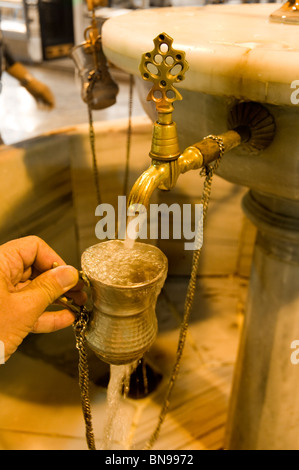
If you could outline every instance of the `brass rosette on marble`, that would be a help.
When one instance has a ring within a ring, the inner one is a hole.
[[[259,103],[255,102],[245,102],[240,102],[233,106],[228,117],[228,129],[237,131],[242,137],[242,148],[243,148],[250,152],[255,153],[265,149],[270,145],[274,138],[276,129],[275,121],[273,117],[266,107]]]

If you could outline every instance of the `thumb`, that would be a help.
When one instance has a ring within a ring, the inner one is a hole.
[[[18,295],[18,302],[22,302],[22,305],[25,311],[30,312],[31,321],[35,322],[40,315],[44,312],[46,308],[50,305],[60,296],[69,290],[77,284],[79,279],[79,273],[73,266],[60,266],[43,273],[37,277],[29,284],[19,292],[14,295]]]

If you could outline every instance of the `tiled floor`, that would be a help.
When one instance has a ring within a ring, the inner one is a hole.
[[[247,280],[238,275],[213,275],[200,277],[179,376],[171,398],[169,411],[154,449],[222,449],[229,396],[241,325],[244,302],[247,290]],[[57,449],[65,450],[86,449],[85,435],[77,376],[77,357],[72,330],[68,329],[51,335],[29,336],[19,351],[0,369],[0,449]],[[148,360],[163,378],[157,389],[146,398],[135,400],[131,398],[123,400],[121,411],[117,415],[117,429],[112,445],[113,449],[122,448],[142,449],[155,429],[176,355],[179,332],[188,280],[187,276],[173,276],[168,278],[157,305],[157,314],[159,322],[159,335],[148,355]],[[55,68],[30,68],[36,77],[48,83],[56,97],[56,109],[49,112],[37,109],[33,100],[12,78],[5,76],[1,98],[0,115],[1,131],[4,141],[9,144],[53,130],[87,121],[86,106],[81,102],[73,73],[69,68],[62,72],[61,64],[59,70]],[[101,446],[103,435],[103,419],[107,408],[106,395],[109,367],[90,354],[91,395],[93,420],[97,447]],[[123,80],[117,105],[105,111],[96,112],[95,120],[100,120],[126,117],[128,112],[128,84]],[[142,109],[136,98],[134,102],[134,115],[143,114]],[[120,435],[120,422],[126,423],[127,429]]]

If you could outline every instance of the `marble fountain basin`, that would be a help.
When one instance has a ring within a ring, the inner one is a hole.
[[[298,38],[299,26],[269,22],[269,16],[278,6],[271,4],[243,4],[239,5],[213,5],[201,7],[174,7],[159,9],[138,10],[109,20],[103,26],[103,43],[104,51],[109,60],[118,67],[135,75],[140,97],[149,116],[154,120],[156,115],[152,103],[146,102],[147,90],[151,83],[142,81],[138,67],[142,53],[153,50],[153,39],[163,31],[174,39],[173,48],[185,50],[189,68],[183,82],[178,85],[184,100],[175,102],[174,119],[177,123],[181,149],[198,141],[208,134],[220,134],[228,129],[228,117],[233,106],[240,101],[251,101],[261,103],[275,119],[276,129],[274,140],[266,150],[254,152],[244,146],[227,153],[218,171],[219,175],[230,181],[269,195],[295,200],[299,199],[297,147],[299,143],[299,133],[295,131],[299,124],[297,92],[299,76],[299,43]]]

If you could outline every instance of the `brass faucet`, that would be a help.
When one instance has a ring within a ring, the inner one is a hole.
[[[183,80],[188,67],[184,52],[172,48],[173,39],[165,33],[161,33],[153,41],[155,46],[153,50],[142,55],[140,70],[143,79],[154,82],[146,100],[156,102],[157,119],[154,125],[152,143],[149,155],[152,160],[151,166],[137,179],[130,193],[128,201],[128,207],[133,207],[134,211],[138,211],[138,204],[148,208],[150,197],[156,188],[167,190],[174,188],[178,178],[181,173],[206,167],[224,153],[242,144],[247,144],[251,149],[260,150],[268,146],[273,139],[275,131],[275,123],[268,110],[258,103],[239,103],[232,111],[230,117],[230,130],[218,136],[209,136],[180,152],[176,124],[172,118],[173,102],[183,98],[173,84]]]

